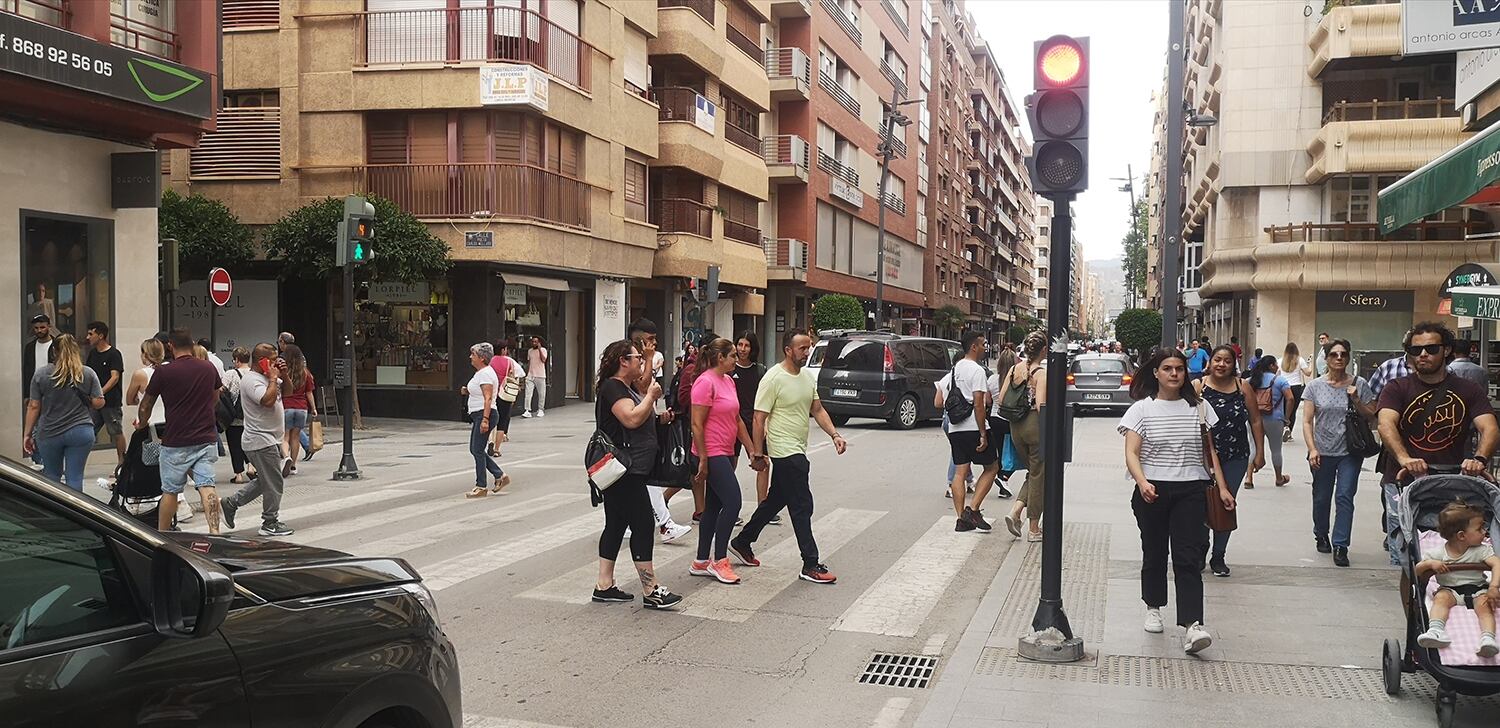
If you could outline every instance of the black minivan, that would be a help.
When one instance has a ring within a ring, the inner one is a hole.
[[[154,531],[82,495],[55,485],[11,460],[0,458],[0,717],[6,728],[80,726],[104,728],[157,727],[457,728],[462,725],[459,671],[455,649],[440,627],[432,595],[405,560],[368,558],[282,542]]]
[[[883,419],[893,428],[910,429],[920,421],[941,418],[943,412],[933,405],[934,385],[949,372],[961,353],[960,344],[950,340],[922,337],[909,337],[886,333],[856,333],[829,339],[818,377],[818,397],[835,422],[841,425],[852,417]]]

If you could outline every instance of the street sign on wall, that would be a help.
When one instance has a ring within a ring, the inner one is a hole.
[[[1401,0],[1401,25],[1403,54],[1408,56],[1490,48],[1500,44],[1500,4],[1490,0]]]

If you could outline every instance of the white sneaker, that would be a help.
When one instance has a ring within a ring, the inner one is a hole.
[[[1431,628],[1417,637],[1417,642],[1419,646],[1429,649],[1443,649],[1451,646],[1452,642],[1443,629]]]
[[[536,413],[536,417],[544,417],[545,415],[544,409],[543,411],[539,409]]]
[[[530,418],[534,415],[529,411],[524,411],[522,417],[525,418]]]
[[[669,521],[669,522],[660,527],[659,531],[661,536],[661,543],[670,543],[686,535],[692,531],[691,526],[684,525]]]
[[[1184,652],[1190,655],[1198,653],[1210,646],[1213,638],[1202,624],[1195,622],[1187,628]]]
[[[185,498],[179,497],[177,519],[180,522],[191,521],[194,512],[191,504]]]
[[[1149,633],[1159,634],[1164,632],[1164,623],[1159,608],[1148,608],[1144,624],[1144,630]]]
[[[1495,638],[1484,634],[1481,638],[1476,654],[1483,658],[1491,658],[1500,653],[1500,645],[1497,645]]]

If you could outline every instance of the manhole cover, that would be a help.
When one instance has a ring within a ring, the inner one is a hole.
[[[859,683],[894,687],[919,689],[928,687],[936,667],[938,658],[934,656],[906,655],[890,653],[875,653],[858,680]]]

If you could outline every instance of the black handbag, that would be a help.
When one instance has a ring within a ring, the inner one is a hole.
[[[648,486],[689,488],[698,466],[697,457],[691,452],[691,436],[688,418],[676,418],[671,424],[657,423],[656,428],[658,447],[655,462],[646,482]]]
[[[1357,457],[1366,458],[1380,454],[1383,448],[1373,433],[1364,417],[1359,412],[1353,395],[1349,395],[1349,407],[1346,413],[1345,421],[1346,429],[1346,443],[1349,455]]]

